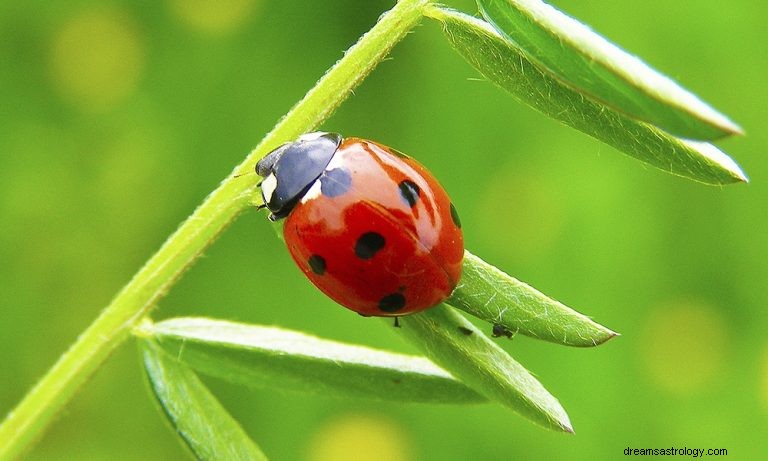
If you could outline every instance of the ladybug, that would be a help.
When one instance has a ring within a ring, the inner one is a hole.
[[[369,140],[351,137],[346,139],[337,133],[316,132],[304,135],[275,149],[257,163],[256,172],[264,178],[260,185],[264,208],[269,208],[271,221],[285,219],[283,227],[284,239],[293,260],[314,285],[336,302],[364,316],[398,316],[422,311],[444,301],[452,292],[460,278],[464,249],[459,217],[445,190],[423,166],[398,151]]]

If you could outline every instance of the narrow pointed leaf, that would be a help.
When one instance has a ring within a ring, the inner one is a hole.
[[[488,398],[499,402],[544,427],[565,432],[573,432],[568,416],[558,401],[520,364],[452,308],[440,305],[420,313],[402,317],[399,331],[412,343],[421,349],[427,357],[447,370],[454,376]]]
[[[524,54],[486,22],[452,10],[436,7],[429,10],[430,16],[442,22],[446,36],[459,53],[484,76],[510,93],[519,100],[546,115],[602,141],[631,156],[669,173],[704,183],[716,185],[747,181],[746,176],[732,159],[711,144],[679,139],[651,125],[637,121],[594,101],[590,100],[530,62]]]
[[[627,53],[580,22],[540,0],[477,0],[482,14],[501,34],[519,46],[528,57],[548,70],[560,80],[566,82],[577,91],[632,117],[655,125],[675,135],[687,138],[709,140],[733,134],[741,134],[740,127],[669,78],[661,74],[636,57]]]
[[[141,344],[144,364],[151,388],[167,418],[182,440],[200,460],[267,460],[266,456],[204,385],[191,369],[167,355],[151,340],[141,339]]]
[[[166,352],[200,372],[239,384],[318,394],[407,402],[464,404],[481,402],[486,399],[456,380],[448,373],[425,358],[392,353],[365,347],[339,343],[280,328],[249,325],[203,318],[177,318],[163,321],[145,329]]]
[[[596,346],[616,336],[616,332],[596,323],[587,317],[550,298],[528,285],[512,277],[474,255],[466,251],[460,283],[446,302],[474,316],[496,325],[500,325],[509,331],[564,345],[583,347]]]

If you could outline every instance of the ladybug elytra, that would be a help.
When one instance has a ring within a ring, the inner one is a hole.
[[[264,206],[270,210],[270,220],[285,219],[283,229],[286,245],[296,264],[315,286],[336,302],[364,316],[397,316],[421,311],[446,300],[459,280],[464,251],[462,232],[458,215],[446,192],[429,172],[417,162],[391,148],[361,138],[345,138],[335,133],[316,132],[304,135],[294,142],[283,144],[258,162],[256,172],[264,178],[260,185]]]

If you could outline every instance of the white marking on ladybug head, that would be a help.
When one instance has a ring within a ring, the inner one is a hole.
[[[332,157],[329,163],[325,168],[325,171],[330,171],[335,169],[344,167],[345,163],[349,158],[342,153],[337,152],[337,154]]]
[[[301,142],[312,141],[317,139],[329,133],[326,132],[318,131],[317,132],[313,132],[304,134],[300,136],[297,140],[297,142]]]
[[[261,186],[262,195],[265,205],[270,202],[275,191],[277,187],[277,180],[274,174],[271,173],[262,181]]]
[[[311,200],[313,200],[322,195],[321,186],[321,182],[318,178],[312,185],[302,197],[300,201],[303,204]]]

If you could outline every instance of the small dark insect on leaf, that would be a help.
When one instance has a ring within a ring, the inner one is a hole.
[[[500,324],[493,324],[492,335],[495,339],[502,336],[512,339],[516,332],[511,330],[505,326]]]
[[[473,331],[468,328],[461,326],[459,326],[458,329],[461,333],[467,336],[469,336],[473,334]]]

